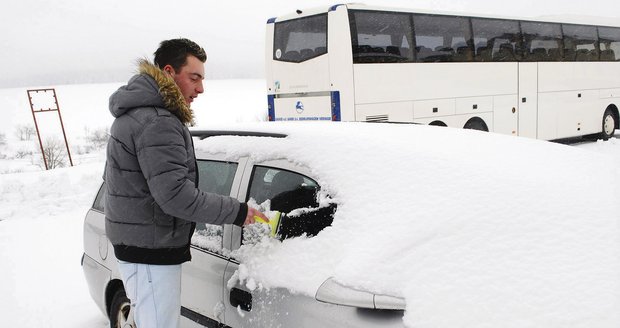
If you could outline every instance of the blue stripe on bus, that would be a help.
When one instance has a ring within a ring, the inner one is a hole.
[[[275,23],[275,22],[277,18],[278,17],[273,17],[269,19],[268,18],[267,24],[270,24]]]
[[[335,11],[337,8],[337,7],[345,5],[343,4],[337,4],[332,6],[329,9],[330,13],[331,11]]]
[[[331,107],[332,121],[341,121],[340,95],[338,91],[332,91],[330,92],[331,100]]]
[[[274,103],[275,95],[268,95],[268,121],[275,121],[275,110]]]

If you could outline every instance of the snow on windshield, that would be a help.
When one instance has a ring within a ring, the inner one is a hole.
[[[247,156],[256,161],[286,158],[310,169],[318,183],[339,204],[333,224],[315,237],[290,239],[282,242],[266,239],[261,243],[242,247],[237,254],[242,260],[239,278],[249,287],[271,288],[280,287],[312,296],[323,281],[330,276],[351,287],[405,298],[408,306],[404,319],[406,326],[461,327],[499,326],[504,327],[543,326],[547,324],[596,327],[618,326],[620,295],[620,240],[618,236],[620,159],[596,151],[596,143],[588,150],[547,142],[462,130],[412,125],[387,125],[356,123],[279,124],[267,123],[262,128],[290,134],[286,139],[242,137],[212,137],[196,143],[197,150],[224,153],[231,159]]]

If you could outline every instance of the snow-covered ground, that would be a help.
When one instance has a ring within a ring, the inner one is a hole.
[[[0,147],[0,176],[0,292],[0,316],[3,327],[106,327],[108,323],[90,298],[80,265],[82,250],[82,224],[84,216],[94,197],[102,175],[104,150],[92,142],[93,131],[104,129],[112,123],[107,108],[107,98],[120,84],[60,86],[56,88],[76,166],[44,171],[36,164],[36,157],[34,140],[20,141],[14,133],[15,127],[32,122],[25,89],[0,89],[0,101],[3,105],[4,118],[0,123],[0,133],[5,135],[7,143]],[[265,114],[264,80],[225,80],[221,81],[207,81],[205,94],[194,103],[198,125],[203,126],[214,122],[223,123],[264,120]],[[606,172],[593,172],[591,177],[607,176],[603,190],[614,190],[619,196],[620,173],[620,140],[614,139],[606,142],[587,142],[569,146],[557,145],[553,151],[567,160],[574,154],[578,160],[570,167],[575,168],[584,165],[579,172],[588,172],[588,152],[595,158],[604,158],[617,168]],[[606,284],[613,289],[597,300],[597,294],[586,295],[599,304],[620,304],[620,291],[615,289],[618,281],[596,281],[597,288]],[[551,193],[555,190],[561,195],[565,194],[561,188],[579,188],[579,177],[565,176],[551,179],[556,182],[566,178],[566,185],[551,185],[531,186]],[[609,250],[596,248],[601,245],[585,244],[605,253],[596,255],[597,259],[608,257],[617,261],[618,249]],[[600,195],[593,192],[575,200],[582,204],[596,204]],[[471,299],[471,307],[454,314],[475,318],[477,299]],[[607,327],[610,320],[618,320],[618,315],[610,312],[608,318],[592,318],[592,322]],[[357,273],[343,265],[336,270],[344,277],[354,279]],[[442,286],[425,285],[403,290],[405,294],[414,290],[429,292]],[[251,278],[261,279],[261,274],[269,275],[255,263],[248,268],[258,270]],[[419,312],[410,314],[439,313],[436,308],[430,309],[419,303]],[[472,190],[472,186],[453,185],[451,193],[458,195],[461,190]],[[502,191],[511,196],[514,190],[498,190],[496,201],[505,201]],[[397,285],[387,281],[385,285],[374,287],[391,292]],[[451,238],[440,239],[434,245],[451,246]],[[438,260],[429,252],[423,263],[428,264]],[[562,267],[556,267],[551,276],[562,277]],[[522,327],[531,326],[530,318],[522,318]],[[504,171],[510,177],[511,167],[495,168]],[[585,227],[586,232],[596,232],[597,226]],[[613,264],[605,264],[604,269],[620,269]],[[496,210],[502,208],[503,204],[488,204]],[[485,243],[473,240],[470,246],[480,246]],[[26,150],[23,158],[15,158],[21,150]],[[581,272],[596,272],[597,268],[590,267]],[[615,212],[612,220],[620,220],[620,213]],[[601,208],[592,209],[600,219]],[[448,277],[449,272],[436,272],[439,276]],[[474,327],[476,322],[469,321],[463,326]],[[440,318],[428,318],[430,322],[442,322]],[[519,185],[518,191],[528,190],[527,186]],[[580,238],[580,231],[574,231],[576,241]],[[593,326],[583,322],[576,325],[582,327]],[[276,285],[281,282],[271,280],[265,283]],[[554,287],[564,282],[549,281]],[[425,295],[437,299],[443,294]],[[543,296],[538,305],[547,305]],[[532,195],[516,196],[532,200]],[[601,277],[609,277],[609,272],[601,272]],[[373,288],[360,281],[360,287]],[[527,311],[528,304],[523,304],[522,310]],[[570,226],[562,227],[565,234]],[[410,322],[421,319],[409,317]],[[453,237],[463,232],[454,231]],[[603,211],[609,210],[609,201]],[[549,263],[540,263],[551,269]],[[203,115],[207,112],[220,115]],[[517,143],[520,147],[529,143]],[[516,176],[513,182],[520,184]],[[593,241],[590,233],[587,240]],[[455,273],[462,268],[453,268]],[[498,322],[494,327],[503,327]],[[569,225],[579,221],[568,221]],[[597,314],[606,313],[600,309]],[[588,284],[580,283],[580,288]],[[500,185],[507,186],[504,180]]]

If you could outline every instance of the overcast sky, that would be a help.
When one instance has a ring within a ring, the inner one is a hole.
[[[264,73],[264,43],[265,25],[268,18],[290,13],[296,9],[332,5],[338,1],[310,0],[248,0],[226,1],[200,0],[102,0],[96,1],[74,0],[3,0],[4,9],[0,13],[0,60],[3,69],[0,75],[0,88],[98,82],[124,82],[134,71],[136,58],[151,57],[160,40],[179,37],[187,37],[202,45],[207,51],[209,57],[206,68],[208,79],[235,78],[262,78]],[[611,17],[620,25],[620,0],[521,0],[508,2],[493,0],[391,0],[377,1],[358,1],[369,4],[410,8],[430,8],[450,11],[532,17],[554,15],[579,15]]]

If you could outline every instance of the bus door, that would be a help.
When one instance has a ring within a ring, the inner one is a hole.
[[[314,121],[333,120],[332,107],[333,98],[337,97],[330,90],[329,61],[327,43],[327,13],[319,13],[292,19],[272,22],[273,29],[268,25],[268,33],[272,33],[273,42],[268,42],[268,70],[267,74],[269,117],[269,121]]]
[[[534,62],[518,62],[519,69],[518,80],[519,78],[518,89],[518,135],[531,138],[537,138],[538,110],[538,63]]]

